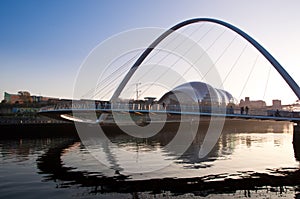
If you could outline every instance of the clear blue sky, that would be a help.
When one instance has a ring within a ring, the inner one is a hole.
[[[29,90],[32,94],[65,98],[71,98],[74,80],[80,65],[92,49],[102,41],[115,34],[129,29],[147,27],[158,27],[167,28],[185,19],[196,17],[209,17],[222,19],[235,25],[243,30],[259,41],[286,69],[300,85],[300,55],[300,20],[300,1],[278,1],[274,0],[264,1],[257,0],[253,1],[207,1],[203,0],[181,1],[177,0],[153,1],[123,1],[79,0],[51,0],[47,1],[31,0],[0,0],[0,7],[0,92],[2,96],[4,91],[15,93],[20,90]]]

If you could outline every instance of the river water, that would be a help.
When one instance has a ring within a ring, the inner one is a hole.
[[[85,146],[77,137],[58,137],[34,139],[30,138],[0,140],[0,198],[164,198],[246,198],[250,197],[257,198],[300,198],[299,191],[299,185],[300,176],[298,159],[299,155],[299,148],[293,140],[293,124],[281,122],[265,123],[253,121],[246,123],[236,122],[229,125],[224,129],[216,145],[207,157],[200,159],[198,155],[203,136],[197,135],[195,139],[185,153],[179,156],[163,148],[173,137],[172,132],[167,132],[152,139],[134,139],[121,133],[110,132],[109,138],[113,144],[105,144],[94,146]],[[150,151],[156,151],[155,155],[143,160],[144,154]],[[127,172],[131,171],[142,166],[144,172]],[[123,151],[131,152],[124,155]]]

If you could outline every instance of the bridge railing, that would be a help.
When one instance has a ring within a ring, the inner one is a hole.
[[[59,104],[52,106],[43,107],[39,110],[41,111],[58,110],[80,110],[84,109],[97,110],[104,110],[102,109],[111,110],[123,110],[152,111],[163,111],[184,112],[201,112],[208,113],[213,111],[216,112],[220,113],[224,113],[228,112],[228,110],[221,107],[202,106],[196,105],[171,105],[155,104],[151,104],[129,103],[121,103],[105,104],[99,105],[101,104],[85,103],[61,103],[63,104]],[[234,109],[234,113],[238,113],[238,111]]]
[[[155,104],[130,103],[124,103],[120,102],[116,103],[111,103],[97,104],[89,102],[82,102],[80,103],[66,103],[58,104],[54,106],[49,106],[41,108],[40,111],[61,110],[96,110],[116,110],[121,111],[119,110],[130,111],[130,110],[137,111],[157,111],[176,112],[181,113],[179,112],[204,113],[211,113],[230,114],[241,115],[240,108],[232,108],[220,106],[207,106],[194,104],[194,105],[187,104],[175,105],[177,104],[169,105],[154,103]],[[279,116],[293,118],[300,118],[300,113],[298,112],[280,111],[278,115],[275,110],[271,110],[266,108],[257,109],[254,108],[249,110],[248,115],[271,116]],[[246,114],[245,112],[242,114]]]

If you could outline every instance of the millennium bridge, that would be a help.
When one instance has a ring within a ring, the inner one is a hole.
[[[275,114],[274,111],[246,114],[240,114],[238,110],[232,111],[228,111],[228,107],[214,108],[213,112],[211,109],[199,106],[185,106],[169,105],[167,108],[161,104],[156,104],[149,106],[143,106],[125,103],[120,103],[118,100],[121,93],[132,76],[147,57],[158,45],[162,41],[176,31],[182,28],[193,24],[206,22],[220,25],[236,33],[242,37],[260,52],[265,57],[281,76],[285,81],[297,97],[300,100],[300,90],[298,85],[293,79],[274,57],[261,45],[249,35],[240,29],[226,22],[217,19],[207,18],[196,18],[194,19],[186,20],[172,27],[159,36],[155,41],[149,45],[135,62],[130,69],[114,92],[107,106],[97,107],[93,103],[88,105],[81,103],[65,106],[65,105],[53,107],[48,107],[41,109],[39,114],[58,119],[81,122],[94,123],[104,122],[101,118],[106,118],[105,115],[113,113],[127,113],[139,115],[160,115],[164,114],[173,115],[199,116],[220,117],[243,119],[273,120],[276,121],[288,121],[296,123],[300,123],[300,118],[298,113],[291,112],[283,115]],[[99,118],[93,121],[74,117],[74,115],[83,113],[91,112],[91,111],[96,113]]]

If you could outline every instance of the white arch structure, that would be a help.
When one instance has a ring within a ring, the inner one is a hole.
[[[182,22],[172,27],[166,31],[155,40],[142,54],[137,60],[126,75],[119,85],[111,98],[111,102],[116,101],[129,80],[135,72],[145,59],[159,43],[175,31],[185,26],[195,23],[205,22],[209,22],[221,25],[235,32],[241,36],[253,45],[272,65],[278,72],[287,83],[291,89],[292,89],[296,96],[300,99],[300,89],[297,83],[293,79],[275,58],[262,46],[255,40],[246,33],[240,29],[226,22],[217,19],[209,18],[193,18],[195,19],[190,19]]]

